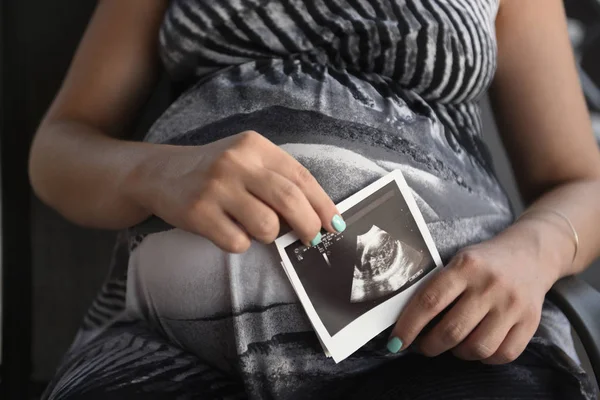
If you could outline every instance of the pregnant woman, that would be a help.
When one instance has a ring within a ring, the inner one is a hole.
[[[102,0],[99,4],[61,89],[38,130],[31,153],[30,176],[36,195],[71,221],[89,227],[121,230],[109,276],[44,397],[52,399],[221,398],[592,399],[594,392],[577,362],[566,318],[543,297],[557,279],[583,270],[600,252],[600,207],[600,158],[578,82],[561,0]],[[326,357],[280,265],[273,242],[285,222],[309,245],[319,244],[321,227],[333,232],[346,228],[334,205],[394,169],[402,170],[447,266],[424,286],[399,317],[398,323],[338,365]],[[517,220],[493,170],[488,149],[483,142],[479,101],[489,88],[501,132],[529,212]],[[130,141],[131,123],[149,95],[162,69],[185,91],[154,124],[141,142]]]

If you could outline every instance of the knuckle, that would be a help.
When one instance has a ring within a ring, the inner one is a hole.
[[[465,329],[464,325],[460,322],[450,322],[443,328],[441,340],[446,344],[454,345],[460,343],[464,339],[465,335]]]
[[[233,165],[237,165],[240,161],[241,156],[239,151],[233,148],[228,148],[221,153],[220,156],[215,163],[215,169],[220,170],[228,170]]]
[[[418,298],[418,303],[421,308],[432,311],[436,311],[440,308],[441,302],[440,294],[437,291],[430,289],[422,291]]]
[[[477,359],[479,360],[488,358],[494,355],[494,350],[484,343],[478,342],[470,345],[469,350],[468,350],[471,355],[473,359]]]
[[[243,253],[248,250],[251,244],[249,238],[242,234],[237,234],[239,235],[234,235],[229,238],[226,246],[226,250],[231,253]]]
[[[294,177],[296,182],[301,185],[305,185],[311,183],[314,178],[308,169],[302,165],[298,165],[295,170]]]
[[[296,206],[299,193],[299,189],[292,183],[284,184],[279,188],[276,194],[276,200],[278,204],[282,209],[286,211],[293,210]]]
[[[207,212],[209,208],[209,204],[207,199],[205,195],[199,195],[192,200],[186,208],[185,215],[190,219],[195,220],[199,220],[203,219]]]
[[[522,352],[517,349],[513,348],[507,348],[498,352],[494,356],[494,358],[496,358],[498,362],[504,364],[509,363],[515,360],[519,357],[521,353]]]
[[[244,145],[257,143],[259,141],[263,138],[259,133],[253,130],[246,130],[248,131],[244,131],[239,134],[239,144]]]
[[[524,301],[523,297],[518,291],[514,290],[509,290],[507,293],[506,304],[507,302],[507,308],[510,310],[516,310],[526,308],[528,308]]]
[[[476,251],[471,249],[465,249],[467,250],[460,251],[457,256],[458,257],[458,261],[457,265],[461,272],[468,274],[473,272],[478,269],[481,265],[483,261]]]
[[[259,217],[259,221],[257,227],[257,237],[262,241],[266,243],[272,242],[276,237],[279,232],[279,222],[278,218],[273,212],[268,212],[263,215]]]

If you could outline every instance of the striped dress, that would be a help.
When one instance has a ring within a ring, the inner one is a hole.
[[[182,145],[202,145],[252,128],[286,150],[310,170],[334,202],[338,202],[392,170],[402,170],[445,262],[462,247],[491,238],[514,221],[511,206],[493,171],[490,153],[481,137],[483,129],[479,103],[494,76],[497,54],[494,23],[499,0],[172,0],[159,33],[159,52],[171,79],[187,88],[146,134],[146,142]],[[256,243],[243,255],[226,254],[205,239],[166,225],[154,218],[120,234],[109,275],[45,396],[59,398],[100,392],[127,393],[124,398],[142,398],[149,393],[171,393],[165,398],[332,398],[343,395],[354,378],[406,356],[386,354],[386,331],[339,365],[326,357],[281,267],[274,247]],[[592,395],[577,363],[566,319],[549,303],[545,304],[541,326],[529,347],[551,364],[575,376],[583,394]]]

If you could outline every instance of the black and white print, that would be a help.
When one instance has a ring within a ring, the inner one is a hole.
[[[400,171],[393,171],[337,205],[348,227],[340,234],[325,233],[322,241],[318,246],[308,247],[298,241],[292,231],[276,241],[285,268],[318,333],[320,324],[325,328],[326,336],[321,338],[326,349],[337,361],[343,359],[330,344],[352,340],[342,352],[347,355],[349,348],[356,348],[371,338],[366,335],[353,335],[352,330],[357,328],[362,332],[366,331],[359,319],[370,312],[371,334],[374,336],[390,325],[390,318],[397,315],[408,296],[401,296],[442,263],[418,208]],[[396,299],[384,307],[377,307],[394,298]],[[341,331],[342,339],[335,339]]]

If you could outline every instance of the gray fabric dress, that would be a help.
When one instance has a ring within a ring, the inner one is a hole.
[[[462,247],[491,238],[514,220],[511,206],[494,173],[488,149],[483,142],[479,103],[496,71],[496,47],[494,25],[499,0],[173,0],[160,31],[160,54],[174,81],[193,83],[155,124],[144,139],[149,142],[199,146],[248,129],[260,132],[306,166],[336,203],[396,168],[405,175],[444,261]],[[223,253],[209,241],[152,219],[121,234],[109,278],[85,319],[84,324],[47,394],[52,399],[95,393],[126,393],[129,399],[140,393],[171,393],[174,398],[220,398],[246,396],[253,398],[331,398],[346,392],[355,378],[415,355],[390,355],[385,351],[386,332],[339,365],[326,358],[281,267],[274,247],[254,243],[247,253],[240,255]],[[547,366],[573,378],[581,397],[592,399],[592,390],[579,367],[565,317],[547,302],[539,329],[524,357],[533,355]],[[536,374],[517,363],[506,369],[517,379]],[[460,392],[460,398],[470,398],[469,392]]]

